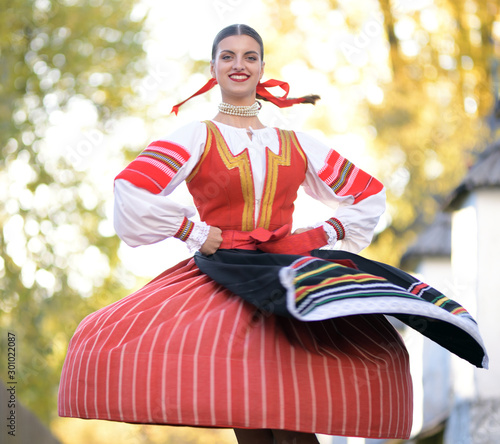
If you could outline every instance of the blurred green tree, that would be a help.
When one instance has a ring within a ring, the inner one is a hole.
[[[55,415],[59,377],[68,342],[82,316],[122,296],[122,286],[117,277],[120,272],[116,253],[120,242],[103,229],[101,223],[105,216],[105,203],[99,198],[100,193],[72,163],[70,150],[58,153],[45,140],[49,128],[76,99],[85,104],[96,116],[97,125],[105,132],[106,121],[130,113],[131,82],[144,76],[143,17],[134,8],[137,0],[59,0],[0,0],[0,181],[0,255],[0,325],[3,332],[10,331],[16,335],[18,398],[46,423]],[[5,359],[1,359],[0,374],[6,375]],[[2,337],[0,342],[3,347],[7,339]],[[90,136],[86,143],[96,143]]]

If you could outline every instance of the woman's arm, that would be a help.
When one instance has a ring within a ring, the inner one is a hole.
[[[152,143],[115,178],[115,194],[114,223],[116,232],[128,245],[135,246],[154,243],[169,237],[175,237],[186,242],[191,251],[200,249],[208,237],[210,229],[204,222],[194,222],[189,219],[197,213],[194,207],[178,204],[167,197],[190,173],[198,161],[204,148],[206,139],[206,127],[200,122],[196,122],[180,129],[166,140],[160,140]]]
[[[194,207],[182,205],[161,194],[154,194],[123,179],[116,179],[114,191],[115,196],[114,213],[114,225],[116,233],[124,242],[133,247],[155,243],[170,237],[175,237],[185,242],[190,250],[198,250],[206,239],[210,227],[203,222],[194,222],[190,220],[196,213]]]
[[[368,246],[372,239],[378,220],[385,210],[385,190],[382,184],[376,179],[350,162],[335,151],[307,135],[299,133],[297,137],[308,158],[308,169],[304,186],[305,190],[308,194],[324,203],[333,209],[332,217],[326,221],[320,222],[316,226],[322,225],[328,235],[330,247],[341,241],[341,249],[356,253]]]

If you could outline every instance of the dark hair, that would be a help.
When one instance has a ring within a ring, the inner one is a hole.
[[[212,49],[212,62],[214,62],[219,43],[225,38],[236,35],[246,35],[254,39],[259,44],[261,52],[261,61],[264,57],[264,46],[262,38],[254,28],[244,24],[233,24],[222,29],[216,36],[213,42]],[[301,97],[303,103],[307,103],[314,104],[321,97],[317,95],[309,95]],[[266,101],[270,100],[257,93],[257,98]]]
[[[221,30],[216,36],[213,43],[212,48],[212,61],[216,60],[215,59],[217,48],[220,42],[224,39],[231,36],[238,35],[246,35],[254,39],[259,44],[261,52],[261,60],[263,60],[264,54],[264,48],[263,41],[260,35],[254,29],[247,25],[243,24],[233,24]]]

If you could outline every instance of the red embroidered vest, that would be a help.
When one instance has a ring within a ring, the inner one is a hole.
[[[279,153],[275,154],[267,147],[266,174],[258,219],[255,221],[255,196],[251,165],[247,148],[236,156],[232,154],[217,126],[210,121],[206,121],[207,129],[207,139],[204,151],[197,165],[187,179],[187,185],[202,220],[208,224],[226,230],[250,231],[258,227],[270,230],[275,230],[286,224],[291,224],[297,190],[304,180],[307,167],[307,160],[293,132],[277,129],[280,143]]]

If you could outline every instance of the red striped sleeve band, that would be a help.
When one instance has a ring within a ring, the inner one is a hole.
[[[337,240],[341,240],[345,238],[345,230],[342,224],[338,219],[334,218],[331,218],[326,221],[326,223],[333,227],[337,234]]]
[[[174,237],[179,239],[185,242],[188,239],[192,232],[194,227],[194,223],[185,217],[184,217],[183,221],[180,227],[174,236]]]
[[[118,179],[124,179],[130,182],[137,187],[145,189],[155,194],[159,194],[164,189],[179,170],[187,161],[190,157],[190,153],[180,145],[167,141],[154,141],[133,161],[115,178]]]
[[[378,193],[383,189],[383,185],[376,179],[357,167],[334,150],[330,150],[323,166],[318,173],[319,178],[328,185],[337,196],[354,196],[354,203],[361,201],[368,197]]]

